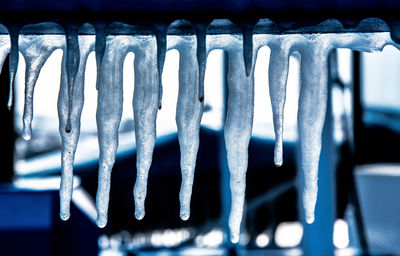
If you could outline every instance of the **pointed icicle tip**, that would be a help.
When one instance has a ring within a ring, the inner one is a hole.
[[[187,221],[189,219],[190,215],[190,211],[185,210],[180,212],[180,217],[183,221]]]
[[[70,214],[68,213],[60,213],[60,219],[64,221],[66,221],[70,218]]]
[[[143,219],[145,215],[145,211],[135,211],[135,218],[138,220],[142,220]]]
[[[98,216],[96,222],[97,226],[100,228],[104,228],[106,226],[107,222],[107,217],[102,216]]]

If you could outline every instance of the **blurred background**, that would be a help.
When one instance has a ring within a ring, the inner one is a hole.
[[[298,192],[303,179],[298,174],[297,111],[300,83],[300,54],[294,53],[290,58],[290,64],[285,112],[284,143],[284,162],[282,167],[275,167],[273,160],[274,136],[268,85],[269,47],[263,47],[258,51],[255,69],[255,110],[253,133],[249,148],[249,164],[247,174],[246,201],[239,245],[231,245],[228,238],[227,219],[230,209],[229,174],[227,168],[223,132],[227,96],[227,54],[221,50],[214,50],[208,55],[205,83],[205,107],[201,124],[200,141],[191,205],[191,216],[187,222],[179,219],[180,159],[175,114],[178,91],[179,52],[175,49],[167,52],[162,79],[164,85],[163,108],[158,112],[157,127],[157,140],[149,176],[145,218],[138,222],[134,217],[133,188],[136,175],[136,157],[132,103],[134,82],[134,54],[129,52],[124,62],[124,105],[119,138],[120,144],[112,175],[109,221],[105,229],[98,229],[95,224],[95,199],[97,187],[98,149],[96,119],[97,96],[95,54],[91,53],[88,59],[85,81],[85,103],[82,115],[81,134],[76,155],[71,219],[63,223],[58,217],[59,205],[58,193],[60,170],[60,152],[61,142],[58,131],[57,102],[62,51],[54,51],[43,68],[35,88],[33,131],[31,141],[25,141],[21,138],[25,71],[24,59],[20,53],[15,92],[14,122],[16,138],[15,149],[14,178],[12,183],[2,183],[0,190],[0,255],[278,255],[328,255],[320,252],[334,252],[338,255],[400,255],[400,164],[398,145],[400,141],[400,52],[392,46],[388,46],[380,53],[361,53],[339,48],[331,53],[329,62],[330,80],[329,105],[324,129],[322,153],[320,163],[319,191],[315,223],[307,226],[303,221],[301,199]],[[7,89],[8,75],[6,62],[1,77],[2,87]]]

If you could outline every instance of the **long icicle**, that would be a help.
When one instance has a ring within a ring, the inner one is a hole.
[[[106,40],[106,47],[102,62],[101,71],[100,82],[98,90],[98,102],[96,118],[97,118],[98,136],[100,152],[99,163],[99,173],[97,194],[96,198],[97,218],[97,225],[102,228],[107,224],[109,196],[111,177],[111,172],[115,161],[116,153],[118,146],[118,131],[122,115],[123,97],[123,62],[126,55],[125,44],[130,44],[130,40],[126,37],[109,36]]]
[[[80,120],[84,102],[84,83],[86,64],[89,53],[94,50],[94,36],[82,35],[79,38],[80,60],[78,69],[76,75],[71,99],[72,103],[71,111],[69,113],[69,97],[66,66],[66,61],[63,57],[61,85],[58,102],[59,130],[62,139],[61,160],[61,173],[60,196],[60,217],[63,221],[69,219],[70,215],[70,205],[73,189],[73,165],[78,141],[80,133]],[[65,128],[69,119],[70,117],[70,132],[66,132]]]
[[[179,194],[180,202],[180,216],[182,220],[187,220],[190,216],[190,206],[193,182],[197,156],[199,145],[199,139],[200,125],[204,104],[198,100],[199,80],[199,75],[196,52],[196,36],[183,36],[177,46],[180,53],[179,72],[179,92],[176,113],[176,121],[178,129],[178,136],[180,147],[181,157],[180,161],[182,177],[181,189]]]
[[[134,188],[135,212],[135,217],[139,220],[145,216],[145,200],[147,192],[147,184],[148,172],[151,165],[156,136],[156,121],[160,90],[159,83],[159,71],[157,68],[157,44],[155,36],[142,36],[140,40],[138,49],[135,53],[135,62],[134,66],[135,74],[135,86],[133,103],[134,113],[137,160],[136,165],[137,170],[136,181]]]
[[[65,44],[65,40],[63,36],[55,35],[20,35],[20,50],[25,60],[26,65],[25,82],[25,100],[23,118],[23,126],[22,137],[26,140],[30,140],[32,131],[31,127],[33,116],[33,95],[37,79],[43,66],[51,54],[57,49],[62,48]]]
[[[273,116],[273,120],[275,135],[274,162],[277,167],[281,166],[283,162],[283,131],[284,113],[284,109],[286,98],[286,88],[288,73],[289,65],[290,45],[278,43],[279,44],[271,44],[270,47],[271,50],[269,68],[269,90],[272,109]]]
[[[314,212],[317,199],[318,187],[318,170],[319,158],[321,150],[321,143],[322,131],[324,123],[327,101],[327,89],[328,77],[327,60],[329,52],[327,48],[316,42],[311,42],[308,47],[305,47],[301,53],[301,75],[302,81],[299,101],[298,118],[299,136],[301,151],[301,169],[304,176],[304,180],[303,201],[305,213],[305,219],[308,224],[313,223],[314,219]]]
[[[231,209],[229,219],[229,227],[231,235],[231,241],[236,244],[239,240],[240,228],[243,212],[243,208],[245,196],[246,178],[246,174],[248,163],[248,147],[251,135],[253,121],[254,103],[254,80],[253,75],[254,71],[251,71],[250,77],[246,75],[245,65],[243,55],[243,47],[242,40],[232,36],[231,48],[229,51],[229,58],[228,81],[229,94],[227,110],[227,114],[224,131],[225,142],[227,153],[228,165],[230,173],[231,203]]]

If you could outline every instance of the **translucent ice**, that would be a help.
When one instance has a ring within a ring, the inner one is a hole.
[[[3,34],[1,35],[0,36],[0,73],[1,73],[4,62],[6,58],[9,53],[10,49],[10,39],[9,35]],[[0,25],[1,27],[1,23]]]
[[[60,197],[60,218],[64,220],[68,219],[70,215],[70,203],[72,195],[73,181],[73,166],[76,149],[80,133],[80,120],[84,102],[84,83],[86,63],[89,53],[94,51],[95,37],[94,35],[81,35],[79,38],[80,60],[77,72],[74,80],[74,84],[69,93],[68,87],[66,65],[66,60],[65,56],[63,57],[61,79],[61,84],[58,101],[59,129],[62,141],[61,158],[61,174]],[[70,123],[69,131],[67,133],[66,128],[68,120]]]
[[[248,161],[248,147],[251,135],[253,119],[254,103],[254,73],[253,69],[248,77],[246,74],[245,64],[243,56],[243,39],[241,35],[216,35],[207,37],[207,50],[221,48],[228,52],[229,56],[228,81],[229,96],[228,99],[227,114],[225,124],[224,133],[228,164],[230,175],[231,201],[231,209],[229,217],[229,227],[231,235],[231,241],[236,244],[239,241],[240,229],[243,211],[243,207],[245,198],[246,176]]]
[[[25,60],[26,65],[25,84],[25,100],[23,118],[23,127],[22,136],[25,140],[29,140],[31,137],[31,127],[33,115],[33,97],[35,85],[41,70],[46,61],[53,52],[57,49],[63,48],[65,44],[65,37],[61,35],[21,35],[19,42],[19,49]]]
[[[147,191],[147,182],[148,174],[152,161],[152,157],[156,136],[156,121],[159,98],[159,73],[157,63],[157,45],[155,36],[137,36],[137,48],[135,52],[135,62],[134,66],[135,76],[135,86],[133,104],[134,112],[135,130],[137,157],[137,161],[136,165],[137,171],[136,181],[134,189],[135,209],[135,217],[140,220],[145,216],[145,209],[144,205]]]
[[[176,113],[176,121],[178,129],[178,133],[181,155],[181,163],[182,182],[179,196],[180,200],[180,216],[182,220],[187,220],[190,215],[190,205],[193,181],[197,155],[199,144],[199,135],[200,125],[203,109],[203,103],[198,100],[199,80],[198,75],[199,75],[196,52],[196,35],[186,36],[170,36],[168,39],[168,48],[176,48],[180,52],[179,77],[179,92]]]

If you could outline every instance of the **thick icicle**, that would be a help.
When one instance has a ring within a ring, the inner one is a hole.
[[[17,70],[19,58],[18,39],[19,35],[19,31],[20,27],[16,26],[10,26],[9,29],[11,45],[9,61],[9,75],[10,79],[9,88],[9,96],[7,106],[10,110],[12,108],[13,102],[13,88],[15,77]]]
[[[72,101],[75,81],[76,75],[78,71],[80,60],[79,46],[78,37],[79,31],[79,27],[74,24],[70,24],[66,26],[66,50],[64,54],[66,55],[66,67],[68,86],[68,94],[69,100],[68,115],[68,119],[67,123],[65,127],[66,132],[71,132],[71,117]]]
[[[178,101],[176,111],[176,121],[178,129],[178,136],[180,147],[181,157],[180,161],[182,177],[181,187],[179,196],[180,200],[180,216],[182,220],[187,220],[190,216],[190,206],[195,167],[199,145],[199,137],[200,125],[203,109],[203,103],[198,100],[199,80],[198,75],[199,75],[196,52],[196,36],[176,36],[168,41],[168,48],[174,48],[178,49],[180,53],[179,76],[179,90]],[[170,45],[170,40],[175,41]]]
[[[145,200],[147,192],[147,182],[148,174],[152,161],[152,157],[156,136],[156,121],[160,90],[159,83],[159,71],[157,68],[157,44],[155,36],[138,36],[138,48],[135,52],[135,62],[134,66],[135,74],[135,85],[133,105],[134,111],[135,131],[136,143],[137,161],[136,166],[137,170],[136,181],[134,188],[135,210],[135,217],[139,220],[145,216]]]
[[[242,50],[242,40],[236,38],[232,42],[232,48],[229,52],[229,59],[228,82],[229,93],[227,114],[224,132],[228,163],[230,174],[231,200],[231,210],[229,218],[229,227],[231,234],[231,242],[236,243],[239,241],[240,227],[243,211],[243,207],[245,196],[246,174],[248,163],[248,147],[251,135],[253,119],[254,103],[254,92],[253,75],[246,76],[245,65]]]
[[[203,24],[196,24],[197,47],[197,60],[199,73],[198,75],[199,79],[198,84],[199,87],[198,92],[198,98],[200,102],[204,102],[204,84],[206,65],[207,58],[206,43],[206,26]]]
[[[41,70],[46,61],[55,50],[62,48],[65,44],[65,39],[59,35],[21,35],[19,42],[19,49],[24,57],[26,63],[25,84],[25,100],[23,118],[23,127],[22,136],[25,140],[29,140],[31,137],[31,127],[33,115],[33,97],[35,85]]]
[[[0,73],[1,73],[4,62],[6,58],[9,53],[10,49],[10,39],[9,35],[3,34],[1,34],[0,37]],[[1,23],[0,26],[2,26]]]
[[[278,41],[277,43],[272,43],[270,46],[271,50],[269,68],[269,90],[272,109],[273,115],[273,119],[275,134],[274,163],[277,167],[281,166],[283,162],[283,131],[284,113],[284,109],[286,98],[286,86],[288,74],[289,65],[290,45],[283,44]]]
[[[97,217],[97,225],[104,228],[107,223],[109,197],[111,177],[111,173],[115,160],[116,153],[118,145],[118,131],[122,115],[123,97],[123,64],[126,53],[126,48],[130,45],[130,40],[126,37],[108,36],[106,40],[106,46],[101,67],[100,86],[98,90],[97,122],[100,153],[99,160],[99,170],[98,187],[96,199]]]
[[[78,69],[74,80],[74,84],[72,94],[72,98],[69,97],[65,55],[63,58],[61,80],[61,85],[58,102],[59,130],[62,139],[61,160],[61,173],[60,196],[60,217],[63,221],[69,219],[70,215],[70,202],[72,197],[73,187],[73,166],[76,149],[80,133],[80,120],[84,102],[84,83],[86,64],[89,53],[94,50],[94,42],[95,36],[87,35],[82,35],[77,39],[79,40],[80,60]],[[65,130],[68,120],[70,117],[70,131],[68,132]],[[69,113],[70,102],[70,98],[72,105]]]
[[[321,150],[321,138],[325,117],[327,102],[327,88],[328,78],[327,61],[329,50],[327,46],[323,42],[312,42],[306,47],[304,47],[301,53],[301,77],[302,81],[299,101],[298,118],[299,136],[301,151],[301,169],[304,175],[304,182],[303,201],[305,213],[305,219],[308,224],[313,223],[314,219],[314,212],[317,199],[318,185],[318,170],[319,158]]]
[[[245,198],[246,174],[248,163],[248,147],[252,130],[254,107],[254,70],[251,71],[250,76],[247,76],[245,66],[243,52],[243,38],[239,35],[210,35],[207,39],[207,50],[218,49],[224,49],[229,53],[228,84],[229,93],[227,109],[227,113],[224,130],[225,145],[227,152],[228,167],[230,174],[231,204],[231,209],[228,223],[230,231],[231,242],[236,243],[239,241],[241,221],[242,221],[243,207]]]

